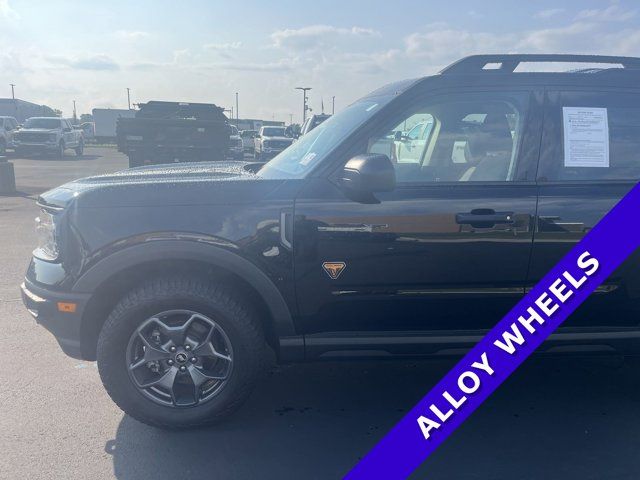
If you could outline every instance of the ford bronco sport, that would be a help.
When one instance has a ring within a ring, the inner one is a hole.
[[[405,356],[458,354],[474,345],[557,261],[597,223],[640,177],[640,58],[555,55],[489,55],[464,58],[435,76],[392,84],[366,96],[324,122],[266,164],[230,162],[150,166],[74,181],[40,196],[39,241],[22,286],[24,304],[37,320],[52,332],[67,355],[97,362],[107,392],[123,410],[143,422],[164,427],[182,427],[211,422],[229,414],[247,397],[262,367],[267,349],[274,350],[280,362],[367,356]],[[639,351],[640,256],[635,253],[541,348],[542,353],[618,351],[629,354]],[[537,72],[527,68],[540,62],[565,62],[575,64],[569,72]]]

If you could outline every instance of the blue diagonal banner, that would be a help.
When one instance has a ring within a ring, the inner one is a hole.
[[[345,478],[349,480],[369,479],[405,479],[466,419],[471,415],[494,390],[565,320],[640,244],[640,185],[636,185],[488,334],[401,420]]]

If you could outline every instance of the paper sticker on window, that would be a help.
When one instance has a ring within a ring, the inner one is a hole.
[[[578,107],[563,107],[564,145],[564,167],[609,167],[609,138],[607,108]]]
[[[310,152],[305,155],[300,162],[301,165],[305,166],[312,162],[316,156],[317,155],[313,152]]]

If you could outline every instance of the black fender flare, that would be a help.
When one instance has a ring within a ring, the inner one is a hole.
[[[266,274],[253,263],[243,257],[228,250],[210,244],[191,241],[169,240],[163,240],[134,245],[124,248],[105,257],[92,266],[78,278],[72,290],[79,293],[91,293],[113,275],[125,269],[140,264],[163,260],[191,260],[206,263],[223,268],[236,274],[254,288],[262,298],[267,306],[273,319],[274,330],[278,338],[296,336],[295,326],[288,306],[279,290]]]

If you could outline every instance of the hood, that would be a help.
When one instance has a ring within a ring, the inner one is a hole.
[[[55,133],[60,130],[59,128],[55,129],[35,128],[21,128],[15,133],[26,132],[47,133]]]
[[[76,202],[78,208],[135,206],[158,207],[173,205],[231,204],[255,203],[276,189],[284,181],[262,179],[251,172],[251,162],[234,161],[156,165],[134,168],[113,173],[80,179],[66,184],[42,194],[39,199],[42,204],[65,208],[72,202]]]

